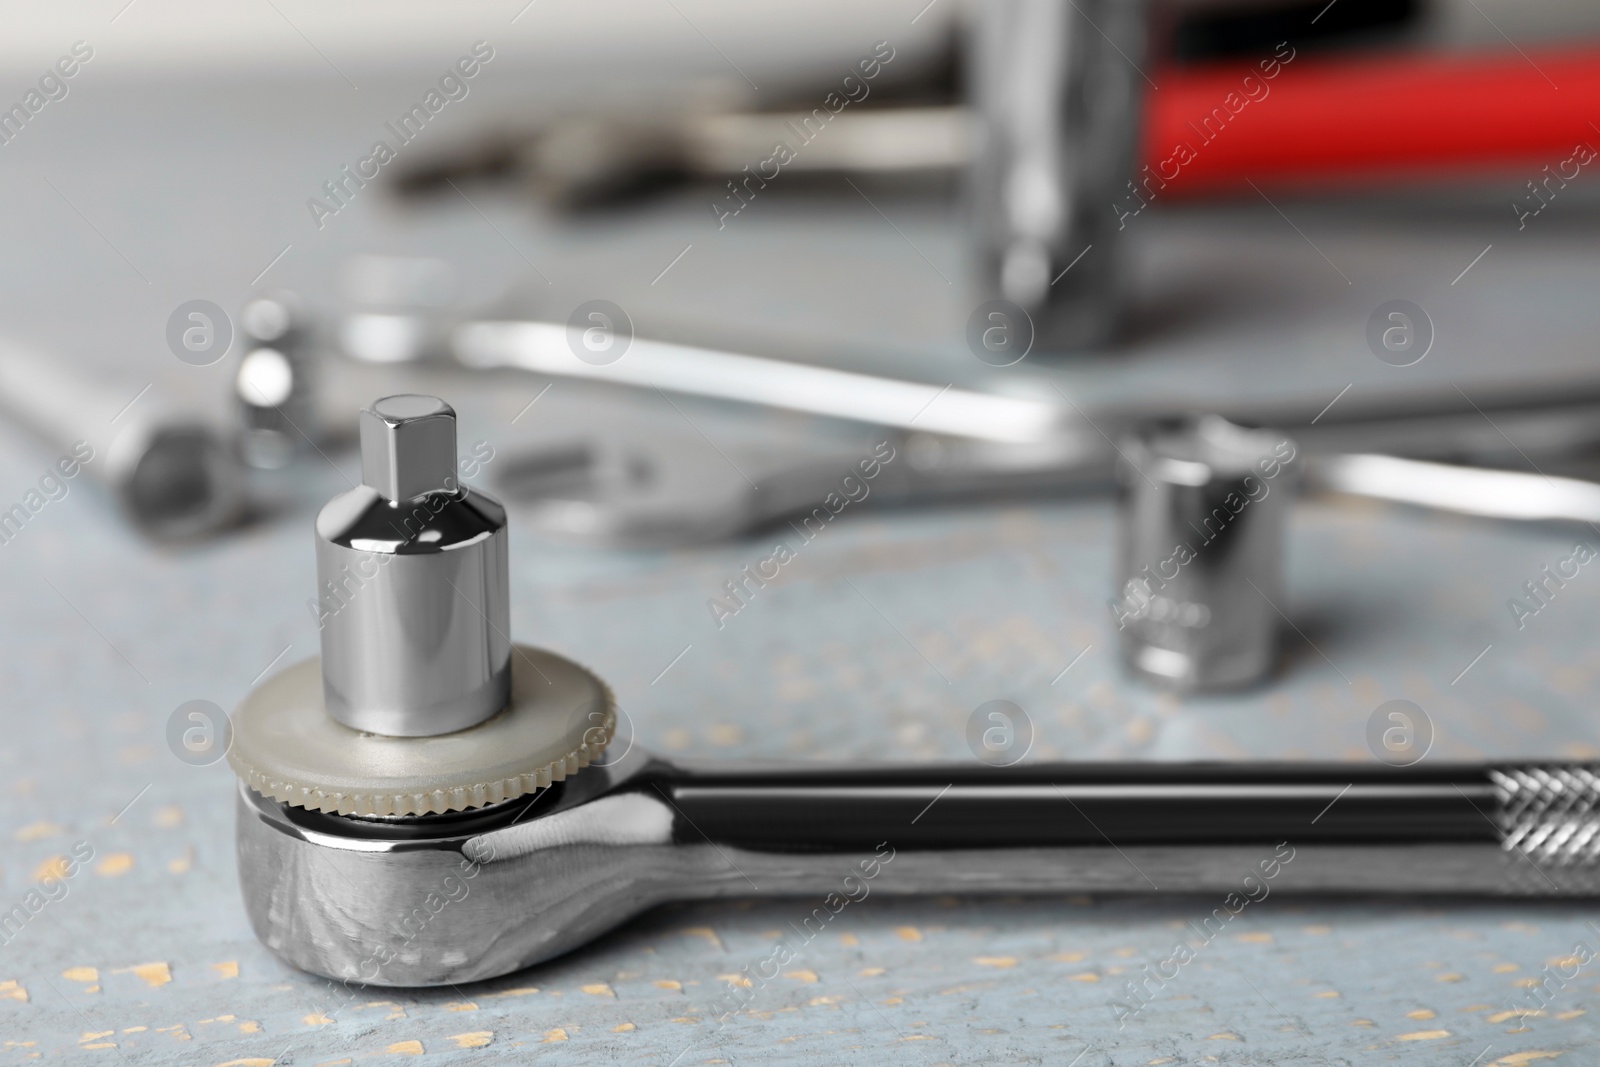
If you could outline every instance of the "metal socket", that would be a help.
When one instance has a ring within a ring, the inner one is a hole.
[[[456,482],[455,412],[434,397],[403,395],[381,399],[360,414],[364,484],[329,501],[315,521],[319,597],[314,603],[321,631],[323,685],[327,710],[334,719],[357,730],[392,736],[434,736],[475,726],[503,709],[510,697],[509,578],[505,511],[496,500]]]
[[[1059,351],[1104,345],[1114,338],[1122,312],[1119,204],[1127,197],[1139,137],[1147,18],[1147,0],[997,0],[982,7],[974,35],[972,102],[980,118],[979,143],[973,155],[972,179],[978,260],[985,289],[1023,308],[1033,321],[1037,350]]]
[[[1187,691],[1242,687],[1263,678],[1274,666],[1283,594],[1283,556],[1286,517],[1300,471],[1295,441],[1275,432],[1246,430],[1213,416],[1162,423],[1129,434],[1122,444],[1119,468],[1120,520],[1117,595],[1110,605],[1128,671],[1159,686]]]
[[[278,469],[287,465],[321,433],[314,407],[313,331],[308,321],[289,296],[253,298],[241,311],[239,324],[245,345],[234,375],[234,405],[240,424],[239,451],[245,463],[258,469]]]

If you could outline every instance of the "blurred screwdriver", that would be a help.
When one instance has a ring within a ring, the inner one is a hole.
[[[1150,70],[1156,89],[1144,95],[1141,168],[1131,177],[1144,200],[1250,191],[1248,183],[1335,187],[1498,175],[1532,167],[1534,181],[1548,180],[1539,167],[1570,168],[1579,144],[1599,149],[1600,46],[1470,53],[1416,52],[1299,55],[1290,45],[1274,57]],[[732,112],[653,118],[646,123],[613,114],[576,114],[557,120],[527,139],[508,138],[497,150],[428,161],[396,179],[402,195],[449,189],[448,180],[518,173],[542,199],[573,208],[689,180],[732,181],[746,195],[764,186],[750,167],[772,154],[774,139],[793,145],[813,112]],[[825,131],[782,167],[789,172],[910,175],[954,172],[970,163],[977,141],[972,110],[963,106],[870,108],[831,115]],[[1262,63],[1272,63],[1273,77],[1263,77]]]

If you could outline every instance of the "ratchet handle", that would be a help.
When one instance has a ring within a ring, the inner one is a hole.
[[[640,784],[667,797],[678,815],[674,834],[680,840],[762,851],[851,851],[890,841],[900,849],[978,849],[1069,846],[1176,847],[1275,843],[1360,846],[1476,844],[1523,853],[1541,863],[1561,864],[1600,862],[1600,764],[1378,766],[1343,764],[1129,764],[1037,764],[1011,767],[959,766],[695,770],[663,765]]]

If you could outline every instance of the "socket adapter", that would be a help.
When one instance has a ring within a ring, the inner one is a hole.
[[[398,395],[380,399],[361,413],[362,484],[330,500],[315,521],[322,655],[291,666],[255,688],[235,711],[229,762],[245,786],[272,800],[323,812],[363,816],[426,815],[499,804],[560,781],[596,759],[615,730],[615,703],[610,689],[588,670],[551,652],[511,643],[506,516],[501,504],[456,479],[456,414],[446,402],[430,396]]]

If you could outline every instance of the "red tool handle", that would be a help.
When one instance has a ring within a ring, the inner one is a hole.
[[[1592,162],[1600,145],[1600,47],[1522,53],[1397,55],[1334,59],[1297,56],[1285,45],[1277,56],[1252,64],[1166,70],[1153,76],[1159,88],[1148,92],[1140,189],[1163,197],[1248,189],[1246,182],[1336,187],[1398,180],[1430,179],[1476,172],[1509,172],[1538,178],[1547,163],[1570,179],[1574,168]]]

